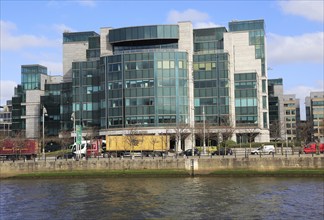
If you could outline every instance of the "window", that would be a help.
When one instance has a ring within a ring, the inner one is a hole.
[[[267,97],[266,96],[262,96],[262,103],[263,109],[266,109],[267,107]]]
[[[265,93],[266,91],[266,80],[262,80],[262,92]]]

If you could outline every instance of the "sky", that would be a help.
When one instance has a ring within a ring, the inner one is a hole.
[[[2,105],[13,96],[15,86],[21,83],[21,65],[32,64],[39,64],[48,67],[48,75],[62,75],[63,70],[62,61],[62,36],[64,31],[76,32],[81,31],[93,31],[100,33],[100,27],[109,27],[116,28],[132,26],[163,24],[175,24],[179,21],[192,21],[194,28],[202,28],[222,26],[228,28],[228,22],[235,20],[247,20],[264,19],[266,28],[268,79],[283,78],[284,88],[284,94],[294,94],[300,99],[301,109],[301,119],[305,118],[304,102],[306,96],[315,91],[324,91],[324,72],[323,68],[324,52],[323,38],[324,24],[324,4],[323,0],[263,1],[245,1],[241,0],[233,1],[174,0],[170,1],[108,1],[82,0],[67,1],[61,0],[43,1],[37,0],[33,1],[23,0],[0,0],[0,20],[1,24],[0,39],[0,83],[0,104]]]

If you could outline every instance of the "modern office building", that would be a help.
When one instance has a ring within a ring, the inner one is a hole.
[[[47,134],[55,134],[60,131],[73,131],[72,113],[77,125],[82,125],[84,129],[96,129],[100,135],[125,135],[131,129],[136,129],[137,134],[167,134],[175,137],[171,146],[177,150],[191,148],[198,136],[198,127],[203,124],[208,127],[208,131],[218,136],[220,141],[225,138],[224,132],[232,131],[229,138],[235,141],[243,140],[242,137],[253,134],[255,142],[269,142],[269,124],[265,32],[263,20],[252,20],[248,21],[230,21],[228,30],[224,27],[200,29],[193,29],[191,22],[181,22],[169,25],[156,25],[115,28],[100,28],[100,35],[93,31],[83,32],[63,32],[63,79],[48,77],[46,67],[38,65],[22,65],[22,85],[17,87],[17,92],[13,100],[13,129],[18,130],[26,130],[27,137],[38,137],[42,114],[41,110],[44,105],[49,112]]]
[[[277,79],[269,79],[268,82],[268,93],[269,113],[270,135],[270,139],[273,140],[285,140],[286,129],[286,125],[284,116],[285,114],[284,110],[283,93],[283,81],[282,77]]]
[[[295,98],[297,97],[296,96],[292,94],[288,95],[284,95],[283,97],[284,113],[286,132],[285,137],[287,141],[293,141],[297,140],[297,128],[300,122],[300,103],[299,105],[300,100]]]
[[[12,116],[12,107],[11,100],[8,100],[4,106],[0,106],[0,135],[1,137],[5,137],[10,136],[11,132]]]
[[[306,109],[306,120],[312,122],[311,137],[310,139],[313,141],[320,141],[324,142],[324,92],[311,92],[309,97],[306,97],[305,101]]]
[[[53,95],[51,92],[52,84],[57,84],[56,87],[60,87],[59,83],[62,83],[62,76],[51,76],[47,75],[47,67],[42,66],[37,64],[38,65],[21,65],[21,85],[18,85],[15,89],[15,94],[12,100],[12,132],[17,133],[22,132],[26,138],[36,139],[41,136],[41,129],[42,117],[41,117],[44,107],[46,108],[45,104],[41,102],[41,97],[47,95]],[[56,114],[56,117],[48,118],[48,120],[53,121],[60,121],[59,117],[57,112],[52,112]],[[47,128],[49,134],[55,135],[59,128],[56,125],[56,132],[51,129]],[[55,105],[55,103],[48,99],[42,100],[50,105]],[[56,102],[56,107],[59,109],[60,102]],[[60,96],[59,92],[56,92],[55,95]],[[51,106],[50,109],[54,109]]]
[[[189,129],[183,129],[182,146],[189,148],[192,141],[192,129],[198,123],[207,122],[212,132],[221,134],[224,128],[232,127],[234,132],[231,138],[237,142],[237,135],[243,135],[253,131],[256,135],[255,141],[269,141],[268,103],[264,23],[262,19],[251,21],[234,21],[229,23],[229,31],[225,27],[201,29],[193,29],[191,22],[182,22],[172,25],[163,25],[141,26],[121,28],[101,28],[100,33],[88,32],[63,33],[64,81],[72,78],[73,90],[73,101],[72,111],[76,113],[76,123],[86,127],[100,127],[100,135],[121,135],[126,134],[129,128],[136,127],[139,133],[150,133],[154,134],[169,133],[176,133],[177,129],[184,126]]]

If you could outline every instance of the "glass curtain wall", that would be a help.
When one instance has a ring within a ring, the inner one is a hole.
[[[187,54],[183,52],[151,52],[149,53],[139,53],[118,55],[105,57],[101,62],[107,67],[102,67],[102,71],[106,71],[106,100],[102,102],[102,113],[104,110],[107,116],[106,120],[102,120],[102,127],[107,122],[107,128],[114,128],[138,126],[143,127],[168,126],[175,125],[178,123],[187,123],[188,117],[188,97],[187,74]],[[105,103],[107,107],[105,111]]]
[[[195,118],[196,122],[203,122],[203,107],[205,112],[206,121],[212,125],[217,126],[225,125],[229,125],[229,91],[228,68],[228,54],[225,53],[221,54],[194,55],[194,94],[195,114]]]
[[[240,127],[251,126],[258,126],[258,112],[257,89],[257,80],[256,73],[245,73],[243,74],[234,74],[235,90],[235,102],[236,122],[236,126]]]
[[[72,112],[75,112],[76,123],[85,127],[100,127],[100,111],[99,107],[100,101],[100,86],[99,61],[86,61],[84,62],[72,62],[72,73],[73,77],[72,84],[72,89],[73,99]]]
[[[61,88],[62,84],[45,84],[45,96],[41,96],[41,105],[46,107],[47,112],[48,116],[45,118],[46,122],[46,131],[45,131],[47,136],[55,136],[59,134],[60,130],[60,125],[61,117],[60,112],[61,92]]]
[[[71,121],[72,109],[72,82],[63,82],[61,86],[61,105],[60,109],[61,121],[61,130],[64,131],[69,131],[73,129],[73,121]]]
[[[227,31],[224,27],[218,28],[200,29],[194,30],[194,55],[193,60],[194,82],[194,95],[195,117],[196,122],[203,122],[203,107],[205,111],[205,119],[210,125],[215,126],[229,125],[229,81],[228,77],[229,71],[229,55],[223,51],[224,46],[223,43],[223,33]]]

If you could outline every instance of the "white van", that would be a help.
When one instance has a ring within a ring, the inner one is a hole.
[[[256,149],[251,151],[251,154],[255,155],[253,154],[255,154],[259,155],[257,154],[270,154],[275,153],[275,149],[273,145],[266,145],[262,146]]]

